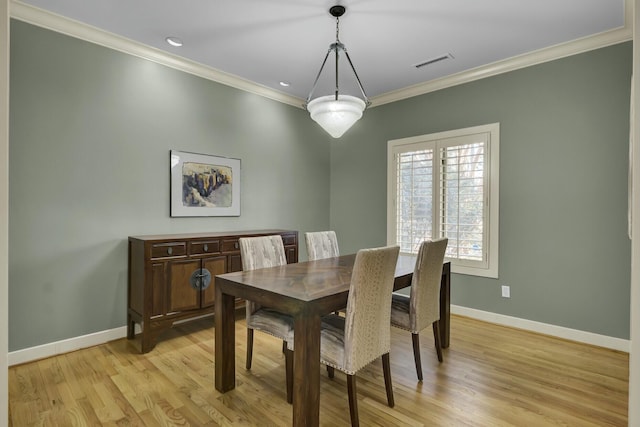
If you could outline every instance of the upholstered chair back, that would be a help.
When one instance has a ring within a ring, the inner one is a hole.
[[[242,238],[239,239],[243,270],[246,271],[283,265],[287,263],[282,237],[278,235]]]
[[[391,246],[381,248],[363,249],[357,252],[352,274],[346,312],[344,339],[344,365],[342,370],[349,374],[353,374],[377,358],[390,351],[390,321],[391,299],[394,281],[394,275],[399,252],[399,246]]]
[[[239,241],[243,271],[248,271],[263,268],[281,266],[287,264],[283,241],[281,235],[272,235],[256,237],[240,238]],[[260,307],[252,301],[246,301],[246,307],[247,317],[254,313]]]
[[[339,249],[335,231],[321,231],[319,232],[309,232],[305,233],[305,237],[308,256],[309,261],[327,258],[335,257],[339,256]]]
[[[409,328],[413,333],[417,333],[431,324],[440,318],[439,301],[441,278],[445,253],[448,242],[448,238],[443,238],[431,241],[424,241],[420,246],[412,279],[410,295]]]

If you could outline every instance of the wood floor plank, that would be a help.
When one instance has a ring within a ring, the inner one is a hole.
[[[387,406],[381,362],[376,361],[358,373],[358,404],[361,424],[369,426],[537,426],[627,426],[628,354],[483,322],[453,315],[451,326],[451,347],[444,351],[444,363],[438,363],[430,330],[420,335],[424,382],[419,382],[416,377],[410,333],[392,328],[391,372],[394,388],[395,408]],[[284,426],[292,424],[292,408],[286,401],[284,362],[280,341],[265,334],[255,333],[253,366],[250,372],[244,369],[246,328],[243,319],[236,322],[236,388],[222,395],[214,389],[214,329],[211,317],[178,325],[164,334],[153,351],[141,355],[136,342],[121,339],[98,346],[9,368],[9,426]],[[323,368],[321,376],[320,425],[325,426],[346,426],[350,425],[346,380],[339,372],[330,380]]]

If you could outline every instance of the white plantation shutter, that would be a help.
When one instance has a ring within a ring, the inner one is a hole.
[[[396,213],[397,219],[396,228],[397,243],[400,247],[401,252],[417,254],[420,244],[423,240],[431,238],[433,234],[433,184],[434,174],[433,149],[425,149],[423,150],[399,153],[397,157],[397,187],[396,192],[397,196]]]
[[[420,243],[426,239],[445,237],[449,239],[446,256],[451,261],[454,272],[492,277],[497,277],[498,235],[498,125],[496,124],[392,141],[389,142],[389,155],[388,244],[399,244],[402,253],[417,254]]]
[[[440,147],[440,178],[439,235],[449,239],[446,256],[460,260],[470,260],[484,263],[485,235],[484,231],[485,215],[485,189],[488,183],[485,177],[484,166],[486,162],[485,149],[487,135],[475,135],[471,138],[456,138],[447,146]],[[472,139],[477,142],[465,143],[460,139]]]

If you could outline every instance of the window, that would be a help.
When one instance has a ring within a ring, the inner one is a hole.
[[[388,141],[388,166],[387,239],[389,244],[398,244],[402,253],[416,254],[422,240],[445,237],[449,239],[446,256],[452,263],[452,272],[498,278],[499,128],[499,123],[488,125]]]

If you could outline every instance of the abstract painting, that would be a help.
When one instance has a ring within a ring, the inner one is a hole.
[[[229,158],[203,154],[198,154],[171,150],[171,217],[192,216],[240,216],[240,160]]]

